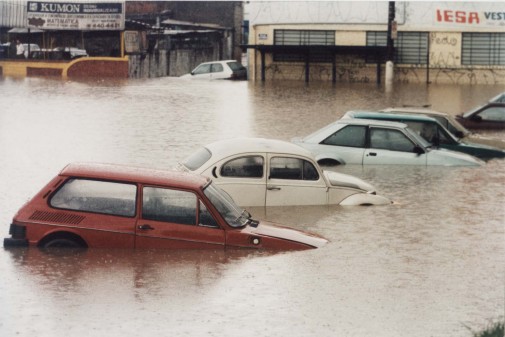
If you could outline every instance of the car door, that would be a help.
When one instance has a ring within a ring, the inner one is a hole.
[[[212,64],[211,65],[211,69],[210,78],[213,79],[223,79],[227,77],[227,76],[224,71],[223,65],[219,63],[214,63]]]
[[[316,168],[314,164],[302,158],[291,157],[283,154],[268,154],[268,173],[266,189],[266,206],[305,205],[318,205],[327,204],[327,186],[325,180]]]
[[[136,248],[195,249],[224,248],[225,242],[225,232],[208,211],[204,203],[194,192],[168,188],[148,186],[142,186],[142,202],[140,216],[137,222],[135,241]]]
[[[396,164],[399,165],[426,165],[427,158],[426,154],[419,154],[415,152],[416,144],[399,129],[376,127],[370,127],[369,136],[369,147],[364,154],[363,164],[370,165]]]
[[[266,179],[265,160],[266,154],[262,153],[251,153],[249,154],[242,154],[226,158],[210,168],[210,172],[207,171],[203,173],[212,178],[215,184],[228,193],[239,206],[265,206],[266,188]]]
[[[505,106],[490,106],[478,112],[477,116],[475,120],[473,118],[470,120],[474,123],[473,125],[478,128],[489,129],[498,129],[505,128]]]
[[[355,164],[362,165],[363,161],[366,143],[367,126],[359,125],[348,125],[331,134],[318,145],[317,154],[332,153],[336,154],[339,157],[347,164]]]
[[[210,79],[211,77],[211,64],[202,64],[192,71],[192,77],[196,79]]]

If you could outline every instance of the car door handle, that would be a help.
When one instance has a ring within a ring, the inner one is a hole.
[[[377,153],[373,152],[371,152],[367,155],[373,156],[377,156]]]
[[[152,230],[156,229],[147,224],[143,224],[145,225],[140,225],[139,224],[138,229],[143,230]]]
[[[277,186],[269,186],[268,185],[267,190],[281,190],[281,188]]]

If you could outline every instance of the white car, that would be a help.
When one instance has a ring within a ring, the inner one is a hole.
[[[225,191],[241,206],[262,206],[319,205],[335,204],[346,205],[382,205],[391,204],[391,200],[376,193],[375,188],[357,177],[330,171],[323,171],[308,151],[294,144],[284,141],[259,138],[239,138],[219,141],[206,145],[198,150],[178,165],[177,169],[200,174],[211,178],[215,184]]]
[[[360,165],[382,165],[386,164],[407,165],[477,166],[483,165],[484,162],[472,156],[443,149],[432,149],[431,144],[402,123],[362,119],[342,119],[328,125],[304,138],[294,138],[293,142],[304,147],[313,153],[319,163],[323,165],[355,164]]]
[[[192,79],[230,79],[234,80],[247,79],[247,71],[245,67],[241,64],[235,60],[225,60],[221,61],[216,61],[203,63],[197,66],[191,73],[187,74],[181,76],[181,78]]]
[[[57,47],[53,49],[53,51],[60,52],[69,53],[71,59],[73,59],[81,57],[87,57],[89,56],[86,50],[75,47]]]
[[[388,108],[380,111],[382,112],[400,114],[418,114],[428,116],[436,119],[457,138],[462,141],[486,145],[496,147],[505,150],[505,141],[500,139],[482,135],[477,133],[471,132],[458,122],[454,116],[442,112],[421,108],[400,107],[396,108]],[[493,99],[500,99],[499,95]],[[505,97],[504,93],[503,97]]]

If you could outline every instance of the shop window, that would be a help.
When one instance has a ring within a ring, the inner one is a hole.
[[[394,58],[394,62],[398,64],[427,64],[428,54],[428,39],[429,37],[427,32],[398,32],[398,37],[394,41],[395,53]],[[383,31],[369,31],[366,36],[367,40],[367,46],[387,46],[387,32]],[[367,57],[367,63],[375,63],[376,61],[370,57]]]
[[[308,45],[317,46],[335,46],[335,31],[323,30],[274,30],[274,45],[297,46],[304,46]],[[304,62],[307,55],[309,62],[333,62],[333,54],[323,50],[311,50],[308,55],[301,53],[287,53],[278,52],[274,53],[274,61],[289,62]]]
[[[462,33],[462,65],[505,65],[505,33]]]

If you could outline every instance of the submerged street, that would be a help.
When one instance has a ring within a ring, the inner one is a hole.
[[[392,205],[368,207],[325,206],[248,208],[253,217],[320,234],[331,241],[324,248],[297,252],[256,252],[244,250],[213,251],[93,250],[72,253],[43,251],[38,249],[0,249],[0,336],[66,336],[70,335],[127,336],[170,334],[176,336],[385,336],[468,336],[504,315],[505,253],[505,160],[492,160],[482,167],[339,166],[331,169],[356,176],[374,185],[379,193],[395,201]],[[340,118],[347,110],[376,110],[388,107],[431,105],[432,109],[456,115],[482,104],[505,89],[505,85],[424,85],[396,83],[390,90],[373,84],[347,84],[284,82],[189,81],[178,78],[114,81],[66,81],[38,78],[0,78],[0,159],[0,234],[7,238],[10,221],[18,209],[69,162],[100,162],[169,169],[201,146],[217,140],[238,137],[261,137],[287,140],[306,135]],[[505,140],[505,131],[488,131],[483,134]]]

